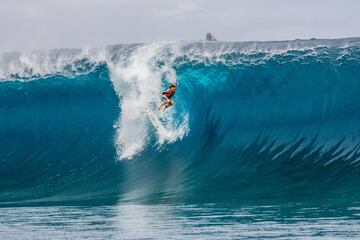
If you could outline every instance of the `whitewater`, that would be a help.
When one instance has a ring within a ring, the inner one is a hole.
[[[320,40],[321,39],[265,42],[161,42],[142,44],[126,44],[86,49],[62,49],[0,53],[0,195],[1,219],[0,236],[10,238],[18,207],[22,207],[22,222],[34,222],[23,225],[19,239],[32,239],[31,230],[52,215],[65,224],[54,230],[51,223],[43,226],[43,231],[54,231],[55,236],[72,238],[77,235],[76,224],[85,224],[90,230],[79,237],[126,239],[149,238],[183,239],[189,237],[200,239],[249,238],[305,239],[315,236],[319,239],[339,239],[359,237],[360,148],[360,38]],[[174,97],[175,105],[165,112],[157,112],[161,94],[173,82],[180,83]],[[153,125],[147,115],[148,107],[156,114],[163,127]],[[84,223],[77,217],[88,214]],[[267,228],[270,222],[276,231]]]

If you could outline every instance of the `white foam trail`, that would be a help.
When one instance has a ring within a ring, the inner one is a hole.
[[[163,44],[154,44],[144,45],[135,50],[126,62],[121,61],[110,65],[111,78],[113,82],[116,91],[120,99],[121,116],[116,126],[117,130],[116,141],[117,148],[120,159],[130,159],[144,149],[146,143],[149,139],[149,120],[146,114],[146,109],[152,104],[158,104],[160,95],[162,88],[162,76],[173,82],[176,77],[175,72],[167,67],[160,69],[155,66],[156,58],[162,55]],[[166,132],[157,129],[159,145],[167,141],[171,142],[178,138],[183,136],[185,131],[179,131],[174,124],[168,122],[174,122],[173,114],[168,114],[164,119],[169,124],[166,124]]]

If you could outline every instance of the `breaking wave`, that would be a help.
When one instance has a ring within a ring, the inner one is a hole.
[[[332,40],[301,40],[277,42],[214,43],[210,42],[169,42],[110,46],[100,49],[58,50],[1,54],[0,62],[0,204],[44,202],[91,201],[110,202],[122,200],[165,201],[206,200],[320,196],[343,196],[349,194],[356,199],[360,180],[359,152],[360,134],[360,39],[355,38]],[[156,110],[162,91],[171,83],[178,81],[179,85],[171,110],[161,113]],[[161,122],[161,126],[152,124],[147,113],[149,107]]]

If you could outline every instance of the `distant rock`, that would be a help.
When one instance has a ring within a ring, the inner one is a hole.
[[[206,34],[206,39],[204,40],[209,41],[217,41],[213,34],[209,33]]]

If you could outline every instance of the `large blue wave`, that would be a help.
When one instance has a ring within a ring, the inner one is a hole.
[[[341,39],[279,42],[223,43],[159,43],[143,45],[122,45],[93,50],[61,50],[42,52],[3,54],[0,61],[0,191],[0,204],[53,204],[81,202],[113,203],[119,201],[244,201],[248,199],[295,199],[322,198],[359,199],[360,168],[359,164],[360,122],[360,39]],[[169,83],[176,80],[180,82],[173,109],[162,114],[155,111],[161,92]],[[166,131],[152,125],[144,110],[149,106],[157,113]]]

